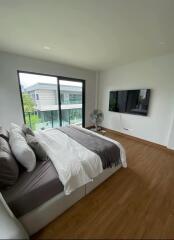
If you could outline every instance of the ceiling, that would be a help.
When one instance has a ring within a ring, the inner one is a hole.
[[[103,70],[116,65],[124,64],[157,56],[174,53],[174,0],[0,0],[0,50],[38,58],[96,70]]]

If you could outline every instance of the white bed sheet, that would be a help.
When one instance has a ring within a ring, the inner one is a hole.
[[[64,191],[66,195],[68,195],[78,188],[90,182],[96,177],[103,172],[102,162],[99,156],[95,153],[89,150],[65,134],[60,131],[56,129],[48,129],[46,130],[37,132],[36,136],[39,140],[43,146],[55,167],[58,173],[60,180],[64,186]],[[127,167],[125,150],[122,145],[118,142],[106,137],[90,131],[93,134],[112,142],[120,148],[121,160],[123,167]],[[89,132],[89,130],[82,128],[83,131]],[[73,127],[80,128],[75,126]]]
[[[102,162],[99,156],[91,151],[87,149],[80,144],[75,141],[62,132],[55,129],[49,129],[47,130],[36,132],[36,136],[40,141],[47,153],[55,167],[58,173],[60,180],[64,186],[64,191],[67,196],[69,194],[78,188],[86,184],[91,181],[101,173],[103,172]]]

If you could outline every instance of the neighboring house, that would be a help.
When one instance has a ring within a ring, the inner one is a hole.
[[[51,125],[56,127],[58,123],[59,125],[58,118],[58,112],[59,108],[58,99],[57,88],[57,84],[38,83],[24,89],[23,88],[23,92],[27,92],[32,98],[34,101],[36,105],[34,114],[37,114],[41,120],[41,122],[38,128],[42,127],[44,128]],[[62,114],[62,122],[64,125],[72,123],[81,124],[82,118],[82,87],[76,86],[61,85],[60,88],[60,94]],[[29,121],[32,121],[31,120],[29,115],[32,113],[25,113],[29,116]]]
[[[25,92],[29,93],[36,104],[36,111],[41,111],[56,110],[59,108],[58,103],[57,84],[52,84],[38,83],[26,88],[25,87]],[[62,109],[68,109],[81,108],[82,98],[82,88],[77,86],[73,86],[61,85],[60,87],[61,93],[61,97],[60,95],[61,101]],[[67,105],[69,106],[64,106]]]

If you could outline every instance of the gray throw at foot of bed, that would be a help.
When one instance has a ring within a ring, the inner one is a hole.
[[[87,132],[82,129],[71,126],[66,126],[68,127],[62,127],[57,129],[70,137],[80,144],[87,148],[89,150],[95,153],[100,156],[102,162],[103,168],[104,169],[111,167],[112,167],[113,163],[116,166],[121,163],[120,154],[120,150],[118,146],[117,146],[113,143],[89,132]]]

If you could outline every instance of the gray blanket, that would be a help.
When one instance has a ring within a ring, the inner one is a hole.
[[[79,128],[77,128],[70,126],[66,126],[68,127],[64,127],[58,128],[58,130],[64,133],[91,151],[99,155],[101,159],[103,165],[103,169],[110,167],[112,167],[113,164],[117,165],[116,166],[121,163],[120,154],[120,149],[113,143],[93,134],[89,132],[86,132]]]

